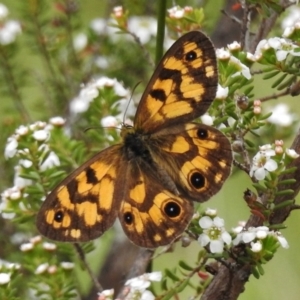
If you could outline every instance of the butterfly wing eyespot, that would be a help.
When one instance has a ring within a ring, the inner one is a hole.
[[[114,196],[115,192],[115,182],[119,169],[119,162],[121,155],[120,144],[106,149],[95,156],[72,173],[55,188],[48,196],[44,202],[38,213],[36,222],[38,230],[45,236],[54,240],[75,242],[92,240],[103,234],[108,228],[112,226],[117,216],[120,201]]]

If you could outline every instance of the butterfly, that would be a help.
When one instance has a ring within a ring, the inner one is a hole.
[[[121,143],[111,146],[97,154],[64,179],[47,197],[37,215],[37,227],[41,234],[53,240],[73,242],[84,242],[97,238],[113,225],[118,217],[125,233],[132,242],[140,247],[153,248],[171,243],[185,231],[193,216],[193,201],[204,202],[218,192],[231,171],[232,155],[230,142],[223,133],[212,127],[192,121],[206,112],[215,96],[218,82],[218,74],[215,50],[209,38],[199,31],[192,31],[179,38],[166,53],[158,65],[143,94],[137,108],[133,126],[123,124],[121,131]]]

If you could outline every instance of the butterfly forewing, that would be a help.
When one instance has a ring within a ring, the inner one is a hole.
[[[216,92],[218,81],[217,65],[215,52],[211,42],[203,33],[196,31],[188,33],[176,41],[167,52],[162,59],[154,73],[143,95],[137,110],[135,121],[135,127],[145,133],[151,133],[156,132],[163,128],[176,124],[191,121],[205,113],[213,100]]]
[[[50,193],[43,204],[37,216],[37,227],[42,234],[54,240],[65,241],[88,241],[97,237],[104,233],[107,229],[113,225],[118,213],[120,201],[113,197],[116,187],[115,182],[116,178],[120,173],[120,166],[119,162],[121,157],[121,145],[117,145],[108,148],[99,153],[73,172]]]

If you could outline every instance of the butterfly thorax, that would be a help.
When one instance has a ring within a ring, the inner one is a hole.
[[[121,136],[123,140],[123,146],[124,144],[123,150],[127,160],[129,161],[133,159],[142,159],[149,163],[153,162],[152,161],[151,155],[148,146],[147,140],[149,140],[150,136],[142,133],[136,130],[133,126],[125,124],[123,124],[121,132]]]

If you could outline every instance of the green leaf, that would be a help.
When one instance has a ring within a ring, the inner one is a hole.
[[[276,204],[273,208],[273,210],[277,210],[285,207],[293,205],[295,202],[294,200],[287,200],[282,202],[278,204]]]
[[[286,77],[288,74],[284,74],[281,76],[276,80],[275,81],[271,86],[273,88],[278,87],[279,84],[283,82],[283,81]]]
[[[176,289],[177,294],[178,293],[182,292],[187,285],[188,285],[189,281],[189,279],[186,280],[184,280]]]
[[[288,87],[295,81],[296,81],[297,77],[296,76],[292,76],[289,78],[284,82],[280,84],[277,88],[279,90],[281,90]]]
[[[171,280],[176,281],[176,282],[180,280],[180,278],[175,275],[173,271],[172,273],[169,269],[166,269],[165,272],[166,276],[170,278]]]
[[[276,196],[285,195],[290,195],[294,194],[294,190],[290,189],[286,189],[286,190],[279,191],[275,193]]]
[[[264,75],[263,78],[265,80],[269,79],[274,77],[280,73],[281,72],[277,70],[272,72],[271,72]]]
[[[188,271],[192,271],[194,269],[186,263],[186,262],[181,260],[180,262],[179,260],[179,266],[184,269]]]
[[[279,185],[281,185],[286,184],[286,185],[290,184],[294,184],[296,181],[296,179],[291,178],[293,179],[288,179],[279,181],[278,184]]]
[[[258,191],[266,192],[267,190],[267,188],[258,183],[253,183],[252,186]]]

